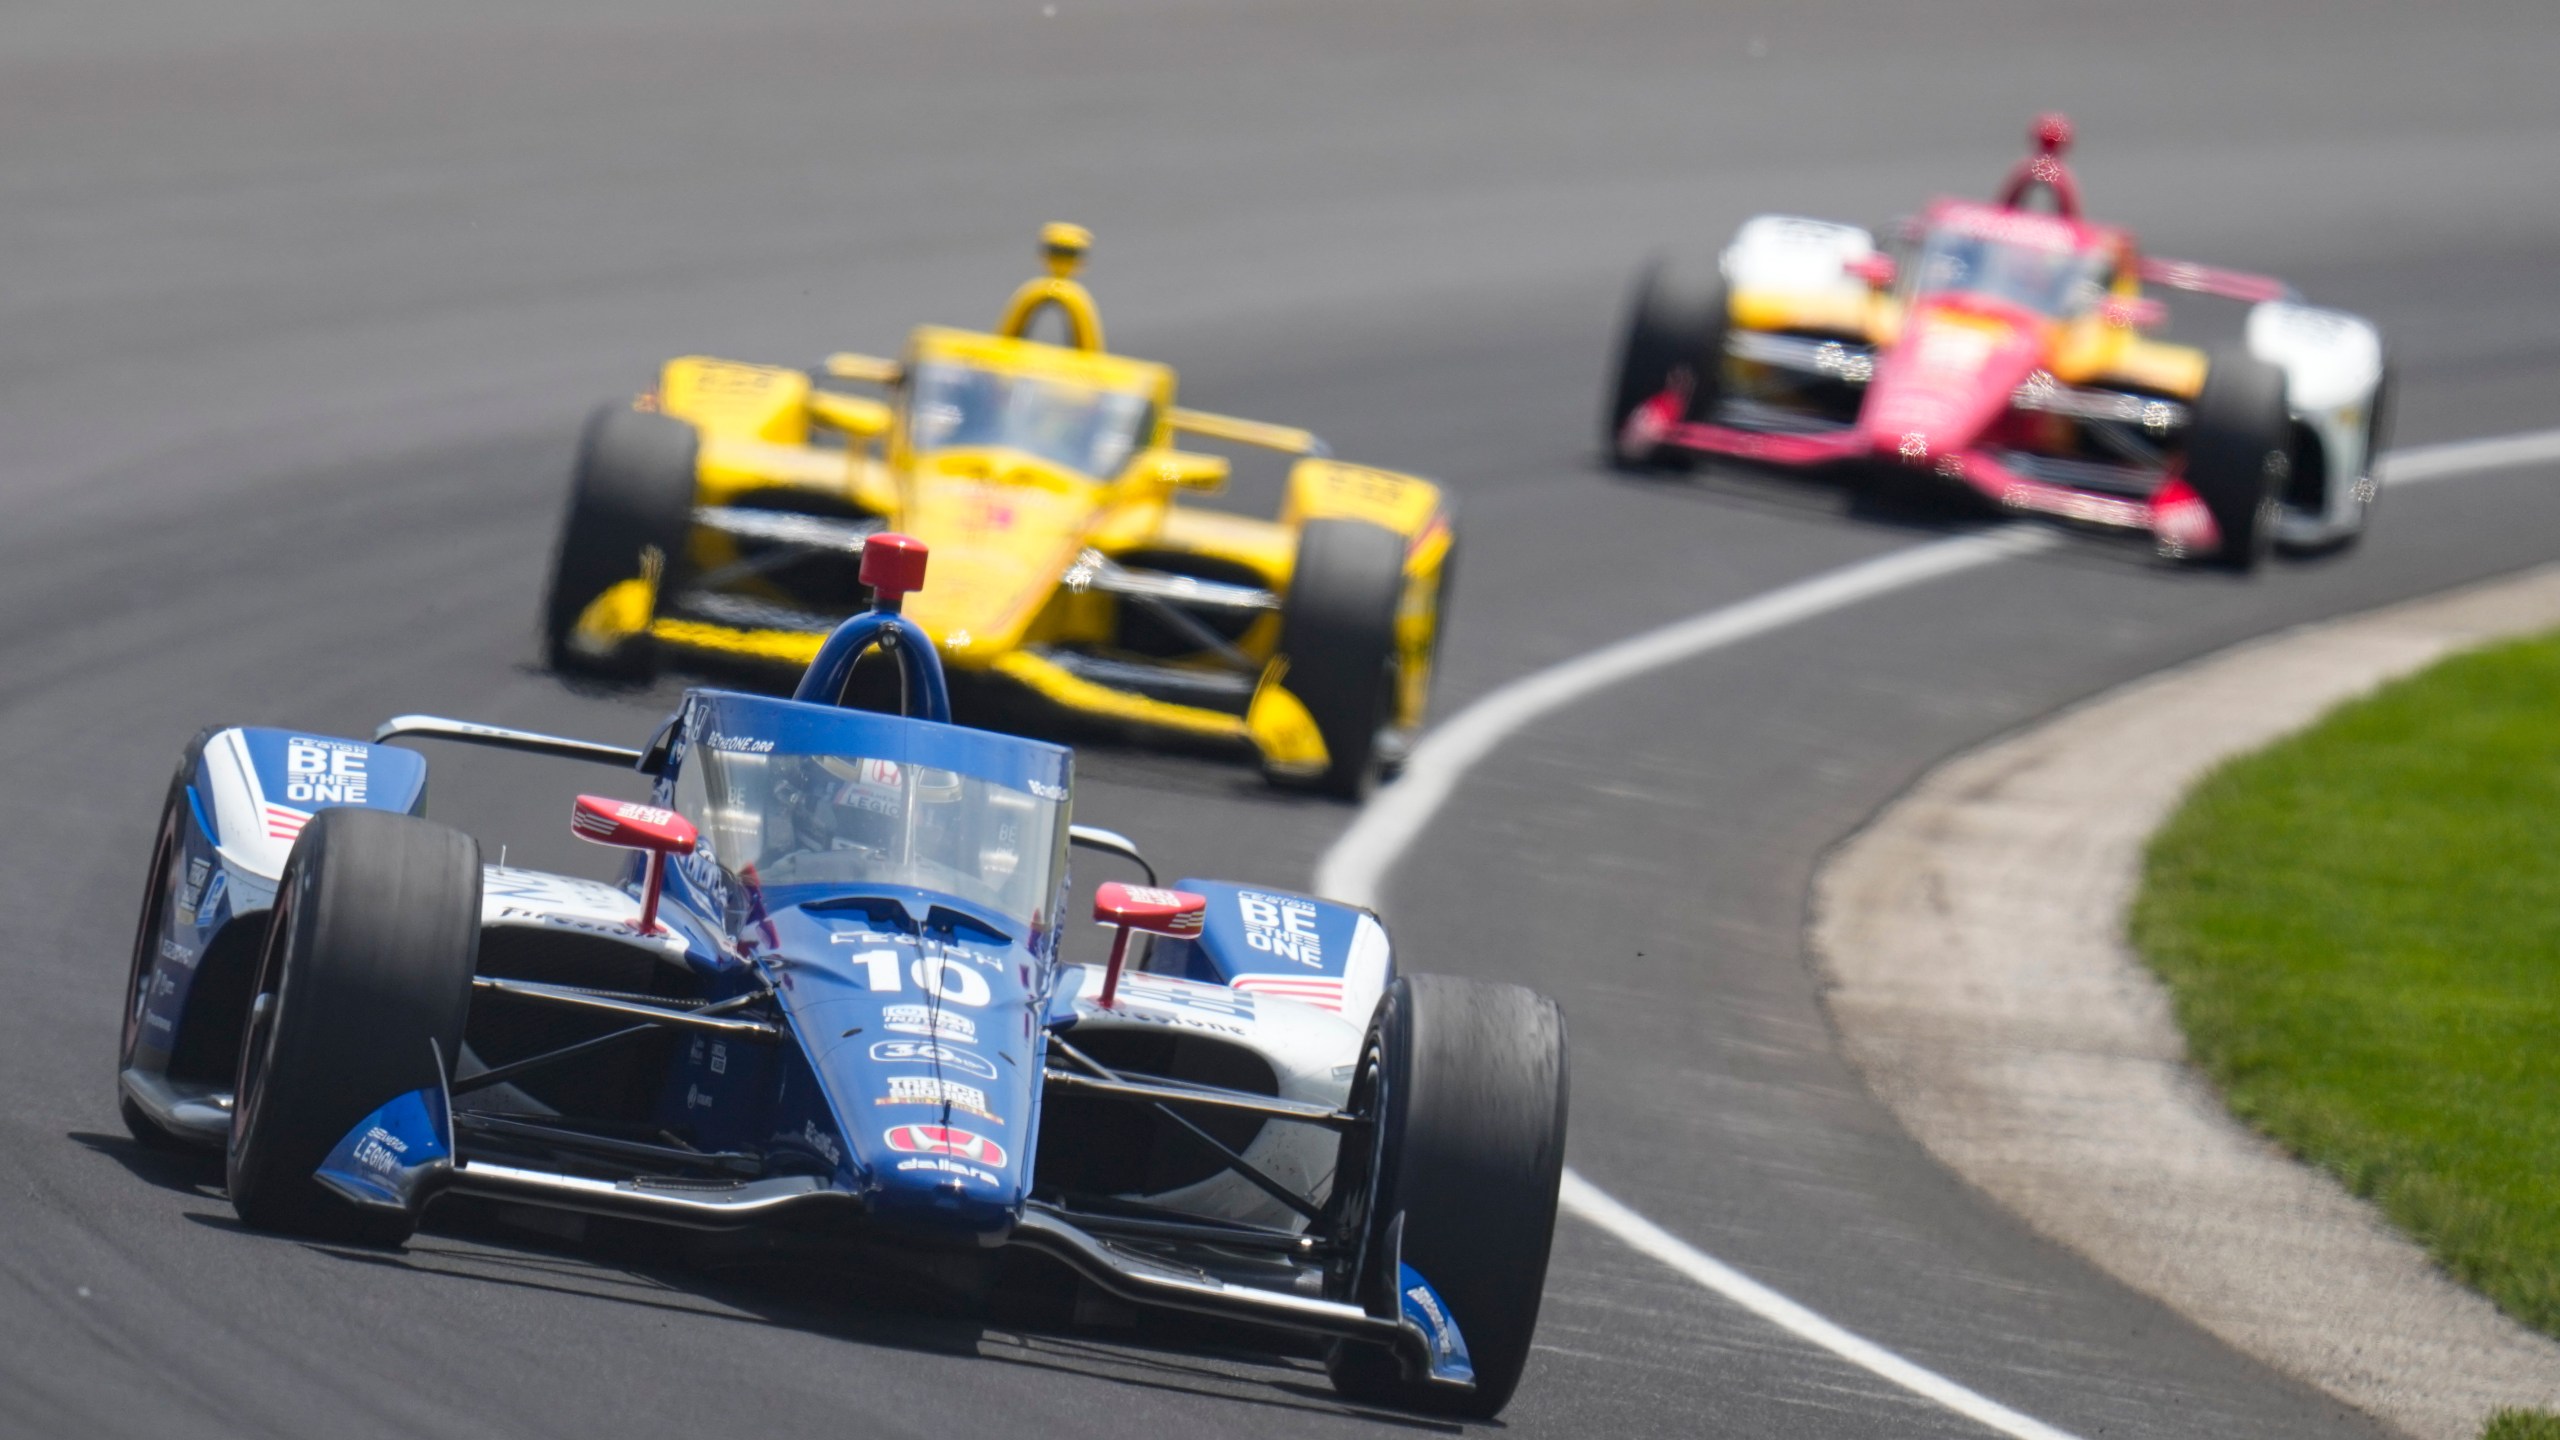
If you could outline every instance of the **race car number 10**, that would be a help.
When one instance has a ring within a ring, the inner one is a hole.
[[[936,955],[917,958],[908,965],[908,974],[924,993],[963,1007],[982,1007],[991,1001],[991,991],[985,979],[974,970]],[[898,993],[902,988],[898,951],[878,948],[852,956],[853,963],[866,968],[868,989],[876,993]]]

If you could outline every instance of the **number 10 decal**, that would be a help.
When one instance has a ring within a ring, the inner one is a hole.
[[[973,969],[938,956],[922,956],[909,963],[908,972],[916,985],[929,995],[963,1007],[984,1007],[992,997],[986,980]],[[898,951],[877,948],[851,956],[851,962],[867,970],[866,986],[875,993],[898,993],[902,988]]]

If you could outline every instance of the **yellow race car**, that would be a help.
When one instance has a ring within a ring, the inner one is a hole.
[[[1052,224],[1041,233],[1048,273],[1019,287],[993,333],[918,327],[900,359],[837,354],[818,373],[693,356],[668,362],[654,391],[595,413],[582,438],[543,613],[544,656],[559,673],[643,682],[669,661],[767,664],[778,681],[798,675],[837,624],[868,601],[856,577],[865,537],[892,528],[931,547],[935,585],[906,602],[938,643],[963,701],[1011,688],[1085,717],[1198,738],[1249,742],[1275,781],[1353,795],[1398,761],[1423,719],[1455,543],[1448,503],[1426,479],[1334,461],[1311,432],[1177,407],[1172,368],[1108,352],[1093,298],[1074,276],[1091,242],[1082,228]],[[1294,456],[1279,517],[1269,521],[1177,502],[1225,485],[1229,458],[1175,446],[1179,436]],[[1030,339],[1035,321],[1062,320],[1062,344]]]

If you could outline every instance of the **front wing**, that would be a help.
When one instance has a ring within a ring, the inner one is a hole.
[[[1926,472],[1963,487],[2004,508],[2096,526],[2143,531],[2182,552],[2205,553],[2220,542],[2209,513],[2188,487],[2154,476],[2144,496],[2067,481],[2073,462],[2043,462],[2044,476],[2023,468],[2036,458],[1980,450],[1934,457]],[[1864,437],[1853,431],[1771,432],[1677,418],[1687,397],[1668,391],[1634,413],[1628,425],[1628,446],[1639,453],[1660,449],[1734,458],[1788,468],[1813,468],[1872,459]],[[2112,467],[2089,466],[2088,470],[2123,474]]]
[[[1447,1303],[1429,1281],[1401,1259],[1401,1225],[1390,1225],[1370,1293],[1342,1299],[1327,1279],[1333,1261],[1315,1234],[1203,1216],[1168,1218],[1174,1212],[1093,1212],[1034,1199],[1025,1203],[1001,1243],[1052,1257],[1103,1291],[1131,1303],[1385,1347],[1418,1379],[1464,1392],[1475,1377],[1465,1339]],[[515,1156],[473,1156],[471,1135],[489,1124],[459,1125],[448,1080],[388,1100],[350,1130],[325,1161],[317,1178],[340,1197],[359,1207],[413,1214],[441,1193],[452,1193],[703,1230],[740,1229],[779,1219],[832,1215],[858,1225],[867,1207],[863,1198],[834,1178],[801,1174],[719,1181],[600,1177],[533,1165]],[[1102,1073],[1081,1078],[1081,1087],[1158,1105],[1258,1108],[1295,1129],[1335,1130],[1362,1122],[1332,1104]],[[1333,1042],[1343,1021],[1311,1008],[1299,1022]],[[668,1024],[699,1024],[709,1012],[666,1011]],[[554,991],[555,1003],[604,1003]],[[616,1003],[622,1018],[642,1018],[628,999]],[[1153,982],[1170,993],[1193,987],[1167,980]],[[1158,1020],[1174,1018],[1183,1007],[1169,1004]],[[1052,1085],[1073,1077],[1052,1069]]]

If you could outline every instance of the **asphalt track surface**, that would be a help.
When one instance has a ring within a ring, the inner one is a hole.
[[[1192,402],[1317,427],[1346,455],[1444,476],[1462,498],[1465,541],[1440,712],[1587,647],[1962,527],[1747,474],[1630,482],[1594,466],[1593,413],[1626,273],[1645,250],[1774,208],[1880,221],[1940,189],[1986,190],[2036,107],[2074,111],[2091,202],[2170,254],[2274,270],[2385,323],[2402,364],[2404,442],[2560,425],[2560,31],[2540,4],[1838,4],[1152,3],[361,5],[19,6],[0,24],[0,693],[0,1434],[202,1436],[1355,1434],[1409,1424],[1340,1407],[1308,1363],[1103,1333],[976,1327],[849,1303],[819,1289],[480,1231],[431,1232],[393,1259],[243,1233],[205,1170],[139,1152],[115,1122],[109,1063],[136,883],[167,765],[209,719],[364,730],[419,709],[636,740],[670,696],[575,696],[531,668],[530,618],[577,418],[688,349],[784,360],[896,343],[912,322],[989,320],[1047,218],[1097,227],[1093,281],[1117,346],[1179,363]],[[1573,1165],[1663,1228],[1872,1341],[2072,1435],[2334,1436],[2371,1428],[2036,1238],[1927,1160],[1838,1056],[1802,946],[1806,884],[1822,853],[1934,760],[2129,677],[2253,634],[2550,559],[2560,548],[2560,473],[2544,467],[2392,491],[2359,551],[2234,582],[2079,540],[1858,605],[1635,680],[1534,724],[1473,773],[1388,882],[1383,900],[1409,965],[1532,982],[1562,998],[1575,1030]],[[1519,1435],[1968,1436],[1980,1427],[1770,1326],[1579,1222],[1564,1223],[1534,1364],[1502,1426]],[[1083,755],[1079,817],[1132,832],[1171,870],[1302,883],[1350,812],[1274,795],[1217,760],[1101,747]],[[581,775],[461,754],[440,758],[435,807],[521,859],[576,861],[559,812]]]

